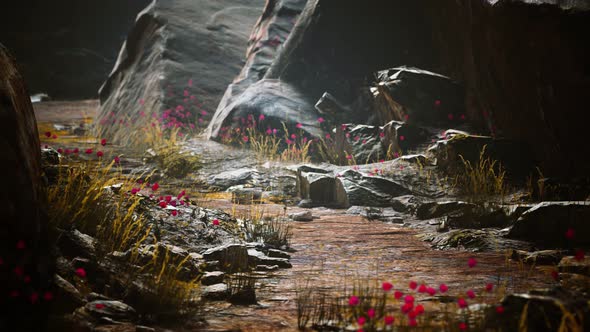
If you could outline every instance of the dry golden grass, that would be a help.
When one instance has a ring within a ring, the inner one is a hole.
[[[457,189],[471,201],[484,201],[496,197],[504,198],[508,191],[506,180],[506,172],[502,166],[497,161],[485,156],[486,145],[480,153],[478,162],[473,165],[460,156],[464,166],[462,173],[458,174],[455,180]]]

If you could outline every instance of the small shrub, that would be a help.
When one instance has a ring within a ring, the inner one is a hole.
[[[479,161],[474,165],[460,156],[463,163],[463,172],[456,177],[456,186],[459,191],[473,201],[479,201],[488,200],[494,196],[500,196],[503,198],[507,191],[507,185],[505,181],[506,172],[502,166],[497,161],[485,156],[485,152],[486,146],[484,146],[479,156]]]

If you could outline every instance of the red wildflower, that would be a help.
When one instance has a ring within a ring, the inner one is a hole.
[[[23,282],[26,283],[30,283],[31,279],[31,278],[30,276],[26,276],[23,278]]]
[[[98,158],[99,157],[100,158],[104,156],[104,153],[102,151],[98,151],[96,154]]]
[[[565,237],[568,239],[573,239],[575,235],[575,233],[574,229],[570,228],[568,228],[568,229],[565,233]]]
[[[48,291],[46,291],[43,296],[43,299],[46,301],[51,301],[53,299],[53,295],[52,292]]]
[[[557,270],[553,270],[552,272],[551,270],[551,275],[554,280],[557,281],[558,281],[559,277],[559,274]]]
[[[399,299],[403,297],[403,293],[399,291],[395,291],[394,293],[394,297],[397,299]]]
[[[435,100],[434,103],[435,106],[438,107],[441,105],[441,101],[439,100]]]
[[[243,136],[242,139],[244,142],[248,142],[249,141],[249,137],[247,136]]]
[[[24,269],[22,267],[18,266],[13,269],[14,274],[19,275],[17,276],[22,276],[24,273]]]
[[[366,322],[366,318],[362,316],[358,318],[357,321],[357,322],[359,326],[363,326]]]
[[[63,149],[59,148],[58,147],[57,151],[59,154],[63,154]]]
[[[49,138],[52,136],[51,132],[47,131],[46,133],[45,131],[45,135],[48,139]]]
[[[160,207],[162,208],[166,208],[168,204],[168,203],[164,201],[160,201],[159,204]]]
[[[487,283],[485,287],[485,288],[487,292],[491,292],[492,291],[494,287],[493,283]]]
[[[159,185],[157,182],[153,184],[151,188],[153,191],[157,191],[159,189]]]
[[[394,323],[395,319],[393,316],[386,316],[385,315],[384,320],[385,325],[392,325]]]
[[[401,308],[402,313],[407,314],[413,309],[413,303],[405,303]]]
[[[458,326],[459,330],[463,331],[466,330],[467,330],[467,324],[464,322],[460,322]]]
[[[415,319],[418,315],[416,311],[414,310],[412,310],[407,313],[409,319]]]
[[[351,296],[349,299],[349,304],[350,306],[354,306],[358,305],[360,301],[359,302],[359,298],[356,296]]]
[[[384,132],[380,132],[379,135],[380,138],[382,138],[386,135],[385,134]]]
[[[393,288],[393,284],[392,284],[389,282],[383,282],[382,285],[382,289],[387,292],[388,291],[389,291]]]
[[[73,151],[74,154],[78,154],[79,153],[79,149],[77,148],[76,147]]]
[[[457,301],[458,306],[461,308],[466,308],[468,305],[465,299],[463,298],[459,298]]]
[[[440,292],[443,293],[447,292],[448,291],[448,287],[447,285],[443,283],[443,285],[442,283],[439,287]]]
[[[417,326],[417,322],[416,319],[410,319],[408,323],[408,326],[412,327],[416,327]]]
[[[59,137],[55,134],[53,134],[52,137],[52,139],[56,139]]]
[[[325,135],[326,139],[330,139],[331,137],[331,136],[329,133]]]
[[[212,223],[214,226],[218,226],[220,223],[221,222],[217,219],[214,219],[212,222]]]
[[[18,242],[17,240],[16,248],[20,250],[24,249],[26,248],[26,244],[24,240],[19,240]]]
[[[370,308],[369,310],[368,308],[367,315],[370,318],[374,318],[375,316],[375,310],[374,308]]]
[[[172,196],[168,195],[166,197],[165,195],[165,200],[166,202],[170,203],[172,199]]]
[[[449,113],[448,115],[448,119],[451,120],[453,120],[454,116],[452,113]]]
[[[14,290],[10,292],[10,296],[13,297],[17,297],[21,294],[16,290]]]
[[[75,271],[75,273],[78,277],[83,278],[85,278],[87,274],[84,268],[77,268]]]
[[[325,122],[325,119],[323,117],[319,117],[317,121],[321,124],[321,123]]]
[[[292,134],[290,135],[291,139],[295,140],[297,137],[297,135],[296,134]]]
[[[301,123],[297,123],[296,126],[297,129],[301,129],[302,128],[302,124]]]
[[[417,314],[419,315],[423,313],[424,313],[425,310],[424,309],[423,305],[417,305],[415,309],[414,309]]]
[[[436,290],[434,288],[430,287],[427,288],[427,292],[430,296],[434,296],[436,294]]]
[[[405,135],[404,137],[403,135],[399,137],[400,141],[404,141],[405,139]]]
[[[412,295],[406,295],[404,299],[405,302],[408,303],[412,303],[416,300],[415,299]]]
[[[176,210],[172,210],[171,212],[172,216],[177,216],[178,212]]]
[[[140,190],[140,188],[132,188],[131,193],[133,195],[137,194]]]
[[[263,121],[265,118],[266,117],[262,114],[260,114],[259,117],[259,121]]]
[[[476,295],[474,291],[472,290],[468,290],[466,293],[469,298],[472,299],[476,297]]]
[[[417,282],[413,281],[410,281],[409,286],[409,288],[413,290],[417,288],[418,285]]]
[[[115,156],[114,158],[114,162],[115,164],[119,164],[120,162],[120,158],[119,156]]]
[[[34,304],[38,302],[39,296],[37,292],[33,292],[30,296],[30,302]]]
[[[499,315],[500,314],[504,313],[505,309],[503,306],[498,306],[496,307],[496,311]]]
[[[585,253],[583,249],[578,249],[576,252],[575,257],[574,255],[575,260],[580,261],[584,260],[585,257]]]
[[[419,286],[417,291],[420,293],[425,293],[427,290],[427,288],[425,284],[422,284]]]
[[[96,309],[100,310],[105,308],[105,305],[101,303],[96,303],[95,306]]]
[[[91,149],[86,149],[85,152],[87,154],[92,154],[93,152],[93,150]]]
[[[468,266],[471,268],[475,267],[477,264],[477,260],[474,258],[472,257],[468,259]]]
[[[103,138],[100,143],[102,146],[106,146],[107,142],[107,140]]]

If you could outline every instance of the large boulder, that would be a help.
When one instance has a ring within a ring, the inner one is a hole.
[[[0,313],[0,330],[42,330],[44,305],[39,307],[27,300],[34,293],[38,296],[49,289],[53,277],[47,233],[47,217],[45,213],[43,185],[41,175],[41,161],[39,137],[35,117],[27,89],[15,61],[0,43],[0,152],[0,162],[2,169],[0,176],[0,235],[0,250],[2,261],[0,293],[5,294],[16,291],[15,296],[8,299],[7,308]],[[31,279],[29,283],[23,283],[25,275]]]
[[[566,247],[590,244],[590,225],[587,220],[590,220],[590,204],[583,202],[542,202],[523,213],[518,219],[508,234],[508,237],[531,241],[540,246],[548,247],[551,246],[561,246]],[[566,234],[571,228],[574,232],[570,239]]]
[[[136,0],[124,2],[117,0],[90,0],[82,2],[77,0],[54,0],[50,1],[23,0],[9,4],[5,3],[0,13],[0,41],[15,54],[22,66],[22,72],[32,93],[42,92],[48,94],[53,99],[73,99],[96,98],[98,88],[115,64],[118,51],[134,21],[137,14],[151,2],[151,0]]]
[[[240,71],[250,32],[261,12],[264,0],[156,0],[141,12],[120,51],[118,60],[109,77],[100,89],[100,107],[98,119],[102,125],[104,134],[120,140],[125,134],[125,128],[133,124],[140,125],[149,124],[153,116],[168,120],[173,117],[186,124],[205,124],[220,100],[226,87]],[[171,110],[164,116],[166,108]]]

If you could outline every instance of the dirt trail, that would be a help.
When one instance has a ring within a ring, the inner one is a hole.
[[[243,307],[220,304],[208,309],[210,332],[231,329],[240,329],[244,331],[273,331],[277,330],[292,331],[297,329],[296,287],[309,278],[312,284],[325,289],[341,290],[344,280],[350,282],[358,277],[392,282],[396,288],[406,292],[410,280],[438,287],[439,283],[447,283],[451,293],[473,289],[481,292],[487,282],[497,283],[497,276],[510,279],[515,286],[542,286],[552,281],[547,274],[537,270],[531,272],[506,268],[506,259],[503,253],[472,253],[460,250],[450,251],[433,251],[428,244],[417,238],[414,230],[391,224],[365,220],[361,217],[345,215],[341,210],[314,210],[314,215],[321,217],[311,222],[293,222],[292,248],[296,250],[292,255],[293,268],[271,275],[270,279],[261,279],[262,287],[257,293],[260,305]],[[478,263],[475,268],[468,268],[469,257],[475,257]]]

